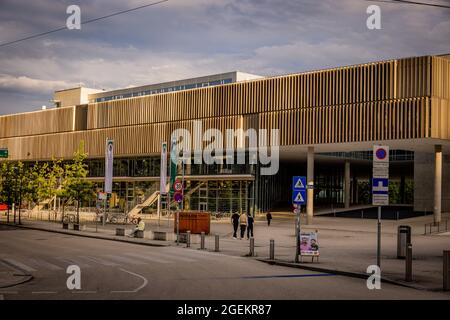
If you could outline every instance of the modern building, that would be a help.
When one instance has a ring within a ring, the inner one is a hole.
[[[213,211],[266,210],[278,207],[289,207],[291,202],[291,183],[293,175],[307,175],[308,184],[315,186],[308,191],[308,215],[312,215],[316,207],[327,206],[344,207],[370,203],[372,146],[376,144],[389,145],[391,152],[390,183],[391,203],[409,205],[417,212],[433,212],[439,221],[441,211],[450,211],[450,162],[447,155],[450,150],[450,55],[396,59],[274,77],[260,77],[238,72],[106,92],[92,89],[75,88],[56,92],[54,98],[59,108],[0,117],[0,147],[9,149],[9,161],[48,161],[55,157],[70,160],[82,139],[89,155],[90,178],[102,188],[104,173],[105,140],[114,139],[115,149],[114,176],[114,205],[128,212],[140,203],[150,204],[149,200],[159,187],[161,142],[168,142],[175,129],[185,128],[191,132],[199,122],[204,130],[214,128],[225,134],[226,129],[279,129],[280,166],[276,175],[260,175],[261,164],[192,164],[183,168],[187,185],[184,208]]]

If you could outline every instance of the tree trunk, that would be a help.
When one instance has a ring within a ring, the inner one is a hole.
[[[77,224],[80,224],[79,214],[79,210],[80,204],[79,200],[77,200]]]

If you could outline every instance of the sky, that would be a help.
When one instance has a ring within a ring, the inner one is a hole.
[[[293,73],[402,57],[450,53],[450,9],[360,0],[170,0],[164,3],[84,25],[78,30],[65,30],[14,44],[0,47],[0,114],[39,110],[43,105],[52,106],[51,100],[54,91],[81,85],[106,90],[156,83],[237,70],[267,76]],[[0,44],[65,26],[68,15],[65,11],[69,5],[78,5],[81,10],[81,20],[84,21],[154,2],[156,0],[59,0],[0,0]],[[375,4],[381,7],[381,30],[369,30],[366,25],[368,6]],[[422,0],[430,2],[450,5],[450,0]]]

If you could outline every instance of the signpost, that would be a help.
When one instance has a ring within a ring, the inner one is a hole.
[[[301,209],[301,205],[305,205],[307,197],[306,196],[306,190],[307,186],[306,181],[306,176],[293,176],[292,193],[292,201],[294,208],[294,212],[296,215],[296,249],[295,262],[298,263],[299,261],[299,255],[301,254],[300,247],[301,218],[300,215]]]
[[[161,214],[161,209],[162,197],[167,195],[167,191],[166,193],[167,175],[167,142],[162,142],[161,147],[160,171],[160,191],[158,201],[158,226],[160,226]]]
[[[389,146],[383,146],[373,145],[373,163],[372,196],[372,203],[374,206],[378,206],[377,240],[377,265],[380,269],[381,263],[381,206],[389,205]]]
[[[8,158],[9,154],[9,152],[7,148],[0,148],[0,158]]]
[[[105,186],[104,190],[106,194],[110,194],[112,193],[113,171],[113,161],[114,145],[114,141],[110,139],[106,139],[105,161]],[[105,225],[106,220],[107,202],[107,196],[104,200],[104,211],[102,224]]]

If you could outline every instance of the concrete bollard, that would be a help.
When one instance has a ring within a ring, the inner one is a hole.
[[[250,247],[249,256],[251,256],[251,257],[255,256],[254,242],[254,238],[252,236],[250,239]]]
[[[215,236],[215,252],[219,252],[220,251],[219,248],[219,236],[217,233]]]
[[[189,229],[186,234],[186,247],[189,248],[191,244],[191,232]]]
[[[274,260],[275,258],[274,249],[275,251],[275,242],[272,238],[270,241],[270,247],[269,258],[270,260]]]
[[[205,232],[201,232],[201,245],[200,249],[203,250],[205,250]]]
[[[406,247],[406,251],[405,268],[405,281],[410,282],[412,281],[412,244],[410,243],[408,243]]]
[[[447,250],[443,251],[443,290],[446,291],[450,291],[450,250]]]

